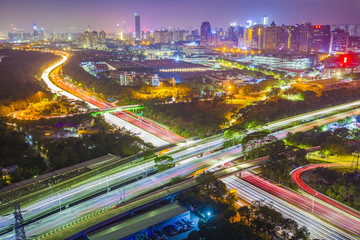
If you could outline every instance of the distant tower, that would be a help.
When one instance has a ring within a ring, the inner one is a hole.
[[[201,40],[201,45],[204,46],[210,46],[212,41],[212,37],[211,26],[209,22],[205,21],[203,22],[202,22],[200,34]]]
[[[268,26],[269,20],[269,19],[268,15],[264,15],[263,18],[263,24],[264,26]]]
[[[15,223],[15,234],[16,240],[23,240],[27,239],[26,236],[23,224],[24,223],[19,203],[15,202],[14,205],[14,210],[15,208],[13,215],[14,213]]]
[[[139,17],[138,12],[136,12],[135,15],[135,26],[136,40],[140,40],[140,15]]]

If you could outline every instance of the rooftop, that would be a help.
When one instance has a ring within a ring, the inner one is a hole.
[[[147,212],[124,221],[121,223],[99,231],[95,231],[87,234],[88,239],[93,240],[110,240],[114,239],[115,240],[124,238],[130,235],[152,226],[160,223],[184,213],[189,211],[177,204],[169,204],[154,210]]]

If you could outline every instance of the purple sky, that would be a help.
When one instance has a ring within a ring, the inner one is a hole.
[[[141,17],[141,28],[156,29],[162,27],[176,27],[185,28],[189,26],[199,28],[202,21],[206,20],[210,21],[212,27],[227,27],[231,22],[244,23],[249,19],[260,23],[263,15],[269,15],[269,21],[275,20],[276,24],[292,24],[304,22],[311,22],[315,24],[339,24],[343,23],[360,24],[360,0],[175,0],[49,0],[1,0],[0,7],[0,30],[10,30],[10,24],[21,27],[30,32],[32,23],[36,23],[38,26],[57,31],[67,31],[70,26],[82,29],[86,29],[89,24],[97,30],[114,31],[118,23],[122,26],[122,22],[126,21],[126,28],[134,28],[134,12],[138,10]]]

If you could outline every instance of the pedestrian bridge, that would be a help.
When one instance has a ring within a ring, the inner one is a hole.
[[[92,109],[88,111],[93,115],[97,115],[109,112],[115,112],[127,110],[127,111],[138,110],[145,108],[143,106],[135,105],[127,105],[123,106],[111,107],[99,109]]]

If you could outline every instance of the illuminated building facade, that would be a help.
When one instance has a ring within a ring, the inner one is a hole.
[[[257,55],[253,57],[253,64],[258,65],[266,65],[270,67],[276,68],[291,69],[303,69],[310,68],[314,66],[316,62],[316,57],[314,56],[295,55],[289,54],[263,54],[261,55]]]
[[[330,52],[331,53],[346,53],[348,52],[349,40],[349,33],[344,30],[340,29],[337,29],[332,32],[331,33]]]
[[[327,53],[329,52],[330,42],[331,33],[330,32],[330,25],[316,25],[311,27],[311,29],[310,48],[311,52],[318,52]]]
[[[212,40],[212,35],[211,26],[209,22],[205,21],[203,22],[202,23],[200,33],[200,44],[203,46],[211,46]]]
[[[135,15],[135,36],[136,40],[140,40],[141,35],[140,34],[140,15],[139,17],[138,12],[136,12]]]

